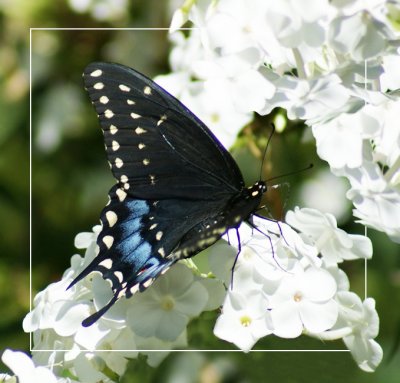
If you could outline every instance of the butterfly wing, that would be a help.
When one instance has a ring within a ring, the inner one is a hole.
[[[98,320],[121,296],[129,296],[148,287],[160,273],[164,272],[179,259],[192,256],[217,240],[227,228],[221,213],[230,201],[243,187],[243,178],[234,160],[205,125],[176,99],[152,81],[134,70],[117,64],[93,63],[86,68],[84,74],[85,86],[96,109],[104,135],[106,150],[113,174],[118,182],[109,192],[110,201],[101,214],[102,229],[97,240],[99,253],[89,266],[73,280],[71,286],[93,271],[99,271],[105,279],[110,280],[114,295],[108,304],[83,322],[86,327]]]
[[[146,199],[180,198],[196,200],[219,199],[238,191],[244,186],[243,178],[237,165],[231,156],[223,147],[209,129],[179,101],[151,80],[130,68],[118,64],[100,63],[92,63],[84,71],[85,86],[96,109],[104,135],[107,154],[113,174],[131,197]]]
[[[115,303],[117,299],[125,295],[129,298],[134,293],[146,289],[162,273],[178,260],[198,253],[204,247],[201,243],[195,248],[189,248],[184,254],[179,248],[185,233],[195,231],[197,227],[207,220],[209,212],[204,210],[202,204],[195,204],[190,200],[169,199],[154,201],[131,198],[117,183],[109,192],[110,201],[101,213],[101,219],[102,229],[97,238],[98,254],[94,259],[73,281],[69,287],[71,287],[88,274],[95,271],[100,272],[103,278],[110,281],[114,296],[106,306],[83,321],[83,326],[89,326],[97,320]],[[212,211],[217,209],[217,202],[213,202],[210,206]],[[214,242],[219,238],[214,234]]]

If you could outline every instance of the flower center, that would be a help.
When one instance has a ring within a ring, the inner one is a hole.
[[[170,311],[174,308],[175,304],[175,303],[172,297],[170,296],[164,296],[161,303],[161,308],[166,311]]]
[[[219,122],[220,118],[219,114],[215,113],[212,113],[210,117],[210,118],[213,123],[217,123]]]
[[[295,302],[300,302],[302,299],[302,294],[298,292],[294,295],[294,296],[293,298]]]
[[[249,327],[252,321],[252,320],[249,316],[245,315],[240,318],[241,325],[244,327]]]

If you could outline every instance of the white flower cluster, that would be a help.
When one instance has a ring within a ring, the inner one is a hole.
[[[374,299],[368,298],[364,302],[354,293],[349,291],[349,282],[345,273],[337,265],[345,260],[368,259],[372,256],[372,244],[366,236],[351,235],[338,228],[334,217],[309,208],[297,209],[287,212],[286,220],[290,225],[254,217],[254,223],[259,230],[241,227],[241,238],[247,243],[242,248],[233,277],[232,282],[229,275],[220,272],[225,268],[217,265],[225,263],[218,251],[212,251],[210,263],[215,274],[233,287],[228,292],[220,315],[216,323],[214,331],[215,335],[236,345],[244,351],[249,351],[260,338],[270,334],[285,338],[294,338],[304,334],[324,340],[342,339],[350,350],[359,367],[366,371],[374,371],[382,358],[382,349],[373,339],[378,335],[379,319],[374,308]]]
[[[319,156],[328,162],[334,175],[348,177],[351,187],[346,196],[354,203],[354,214],[363,224],[384,232],[394,241],[400,243],[400,124],[400,98],[394,91],[400,87],[399,31],[394,30],[392,20],[396,20],[400,6],[398,2],[385,0],[354,0],[344,1],[310,0],[301,2],[294,0],[236,0],[200,1],[190,0],[174,14],[171,29],[174,46],[170,58],[173,73],[157,80],[176,95],[210,126],[226,147],[231,146],[239,130],[252,119],[254,113],[267,114],[277,107],[285,109],[289,119],[302,119],[312,128]],[[189,19],[195,28],[186,39],[178,29]]]
[[[50,382],[64,383],[83,382],[114,382],[124,374],[129,359],[137,358],[140,353],[147,355],[149,365],[156,366],[173,348],[184,348],[188,345],[186,332],[189,321],[204,311],[216,309],[222,305],[222,313],[217,320],[214,330],[215,335],[236,345],[244,351],[249,351],[259,339],[271,334],[284,338],[294,338],[304,334],[324,340],[343,339],[359,366],[366,371],[373,371],[382,360],[382,349],[374,340],[378,333],[379,319],[374,307],[374,299],[368,298],[363,303],[357,295],[349,291],[349,282],[345,273],[337,265],[345,260],[366,259],[372,257],[372,245],[367,237],[348,234],[338,228],[334,216],[311,209],[297,209],[287,212],[287,224],[254,217],[255,230],[244,224],[240,227],[242,249],[231,281],[231,268],[236,252],[222,242],[212,248],[209,253],[209,262],[214,278],[199,275],[195,267],[176,264],[143,293],[138,293],[129,299],[122,298],[94,324],[86,328],[81,326],[82,320],[106,304],[112,293],[110,284],[97,273],[90,274],[71,289],[65,290],[71,281],[95,257],[95,245],[100,226],[95,226],[92,233],[78,233],[75,243],[77,248],[86,248],[85,258],[75,254],[71,259],[71,267],[65,271],[61,281],[51,284],[35,296],[33,309],[23,320],[24,331],[33,333],[33,360],[23,353],[6,350],[2,357],[3,362],[10,367],[21,383]],[[2,375],[3,382],[15,382],[15,376]]]
[[[71,259],[71,267],[65,271],[61,281],[51,284],[34,298],[34,308],[25,318],[23,322],[24,331],[33,333],[33,361],[39,366],[35,370],[39,376],[46,365],[58,380],[36,380],[39,381],[76,382],[94,383],[99,381],[110,382],[117,381],[116,377],[124,374],[129,359],[136,358],[140,352],[148,356],[147,363],[153,366],[158,364],[169,354],[167,350],[187,347],[186,328],[190,320],[204,311],[217,309],[222,303],[225,293],[222,281],[205,278],[182,264],[177,264],[164,275],[158,278],[151,288],[129,299],[122,298],[96,323],[87,328],[82,327],[81,322],[92,313],[102,307],[112,295],[111,286],[97,272],[86,278],[72,288],[67,290],[68,286],[74,278],[95,256],[96,239],[101,226],[95,226],[92,233],[79,233],[75,241],[76,248],[86,248],[85,258],[75,254]],[[20,363],[7,361],[23,357],[18,353],[12,354],[4,353],[3,359],[18,376],[21,382],[25,381],[23,376],[33,376],[26,371],[34,369],[33,362]],[[64,376],[73,377],[65,381]]]

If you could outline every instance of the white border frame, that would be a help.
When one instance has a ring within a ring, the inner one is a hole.
[[[158,30],[167,32],[170,28],[30,28],[29,43],[29,127],[30,131],[29,146],[30,163],[29,170],[29,196],[30,200],[29,209],[29,236],[30,252],[29,256],[30,260],[29,264],[30,272],[29,284],[30,296],[30,311],[32,311],[32,31],[72,31],[76,30],[83,31],[113,30],[118,31],[151,31]],[[230,350],[228,349],[158,349],[157,350],[151,349],[115,350],[109,350],[95,349],[93,350],[82,350],[79,352],[139,352],[143,353],[156,352],[236,352],[245,353],[239,349]],[[332,349],[328,350],[316,349],[259,349],[257,350],[250,350],[251,353],[268,352],[286,352],[290,353],[303,352],[332,352],[336,353],[345,352],[350,352],[350,349]],[[72,351],[69,349],[65,350],[61,349],[55,350],[32,350],[32,332],[29,332],[29,340],[30,352],[67,352]],[[367,258],[364,261],[364,290],[365,300],[367,297]],[[367,78],[367,61],[365,61],[364,72],[366,80]],[[177,30],[193,30],[198,28],[180,28]],[[365,236],[367,236],[367,227],[365,227]],[[367,87],[366,81],[364,86]]]

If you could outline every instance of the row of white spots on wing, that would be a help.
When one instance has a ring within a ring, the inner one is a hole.
[[[155,175],[150,174],[149,176],[151,184],[151,185],[155,185],[156,181],[155,183]]]
[[[137,114],[132,112],[130,115],[132,118],[133,119],[137,119],[141,117],[141,115]]]
[[[144,129],[140,127],[138,127],[135,129],[135,133],[139,135],[142,134],[146,133],[147,131]]]
[[[112,212],[111,210],[106,212],[106,218],[108,222],[109,226],[109,227],[113,227],[116,223],[118,219],[118,218],[117,214],[113,211]]]
[[[103,89],[104,87],[104,83],[100,82],[96,83],[93,85],[93,87],[94,89],[99,90]]]
[[[120,147],[119,143],[117,141],[113,140],[112,143],[112,149],[113,151],[117,151]]]
[[[117,168],[121,168],[123,166],[123,162],[122,159],[117,157],[115,160],[115,165]]]
[[[123,190],[119,188],[116,191],[117,196],[120,202],[123,202],[127,196],[127,193]]]
[[[162,231],[158,231],[156,234],[156,240],[159,241],[160,241],[163,235],[163,232]]]
[[[127,104],[130,105],[134,105],[135,103],[136,102],[130,99],[127,99]]]
[[[149,159],[145,158],[146,159],[142,159],[144,160],[142,161],[145,166],[149,165],[150,161]]]
[[[143,90],[144,94],[149,95],[151,95],[152,91],[150,87],[149,86],[145,86]]]
[[[124,184],[123,186],[125,190],[128,190],[130,186],[128,182],[128,177],[125,175],[123,175],[120,177],[120,181]]]
[[[123,84],[120,84],[119,87],[120,90],[124,92],[129,92],[131,89],[127,86]]]
[[[149,279],[142,283],[142,285],[146,288],[147,288],[153,283],[155,279],[154,278],[150,278],[152,279]]]
[[[105,259],[99,263],[99,266],[102,266],[106,268],[107,269],[111,269],[113,264],[113,263],[112,259],[108,258],[106,259]]]
[[[130,288],[130,292],[132,295],[139,291],[139,285],[138,283],[134,285]]]
[[[117,296],[118,299],[122,297],[126,294],[126,288],[124,288],[120,291],[119,292]]]
[[[99,100],[101,102],[99,103],[106,104],[109,102],[109,98],[106,96],[101,96]]]
[[[258,195],[259,195],[260,192],[257,190],[254,191],[250,194],[254,197]]]
[[[165,257],[165,251],[163,247],[162,247],[158,249],[158,253],[162,256],[160,257]]]
[[[110,133],[113,135],[117,133],[118,129],[115,125],[110,125]]]
[[[114,237],[113,237],[109,235],[105,236],[104,236],[102,240],[105,245],[109,250],[112,246],[114,241]]]
[[[162,123],[167,120],[167,116],[165,114],[161,116],[159,121],[157,122],[157,126],[158,126]]]
[[[151,230],[155,229],[158,225],[159,224],[155,223],[151,225],[149,229],[150,230]]]
[[[98,77],[102,75],[102,70],[98,69],[97,69],[92,72],[90,74],[91,77]]]
[[[147,146],[143,143],[139,143],[138,146],[139,149],[141,150],[145,148]]]
[[[104,114],[106,118],[110,119],[111,118],[114,116],[114,112],[113,114],[112,110],[108,109],[106,110],[105,110]]]
[[[114,274],[115,276],[119,281],[121,284],[123,281],[123,273],[120,271],[115,271]]]

